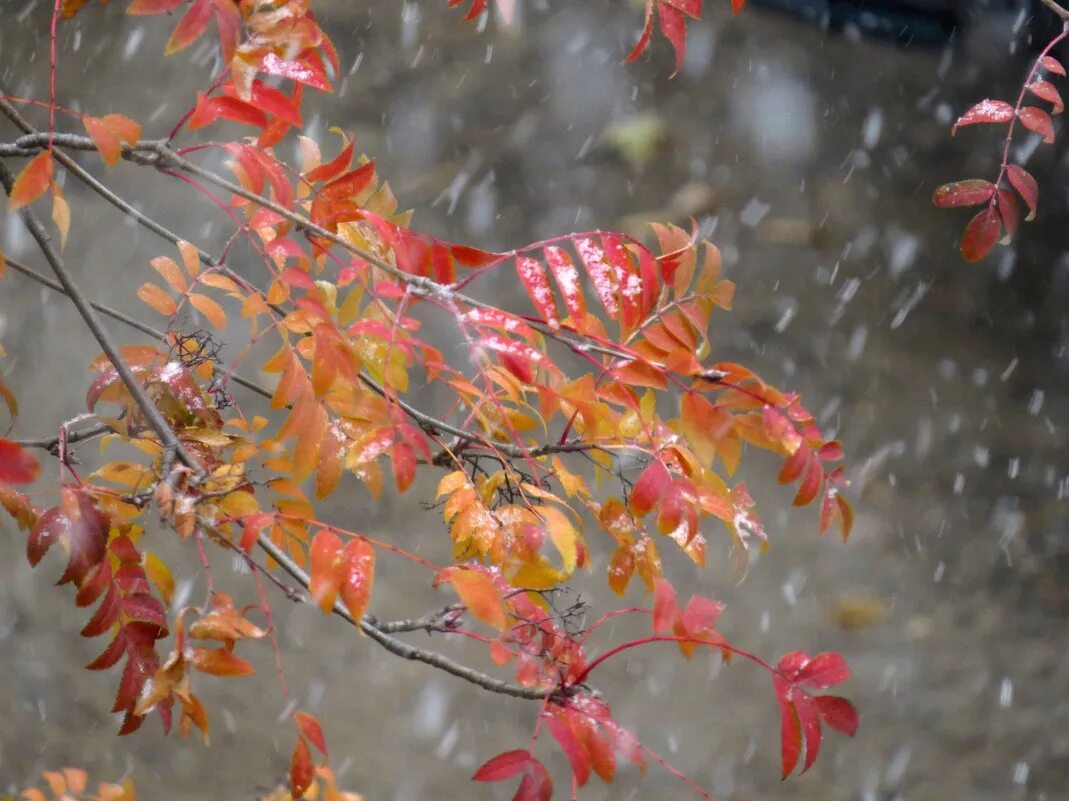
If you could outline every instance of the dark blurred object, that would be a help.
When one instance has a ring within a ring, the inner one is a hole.
[[[1052,22],[1046,17],[1054,16],[1044,10],[1038,0],[749,0],[753,5],[788,14],[833,31],[896,42],[906,45],[940,46],[950,41],[962,29],[981,22],[992,15],[1001,15],[1012,23],[1019,16],[1023,24],[1044,27]]]

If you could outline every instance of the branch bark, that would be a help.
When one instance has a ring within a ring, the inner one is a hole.
[[[365,616],[357,622],[342,603],[338,600],[333,608],[333,612],[361,630],[364,634],[391,653],[405,659],[422,662],[488,691],[526,700],[544,701],[548,695],[553,695],[556,691],[525,687],[496,678],[454,661],[438,653],[419,648],[390,635],[378,627],[377,622],[373,617]],[[258,546],[270,556],[295,580],[306,589],[311,585],[309,575],[263,534],[258,538]],[[391,630],[414,630],[404,627],[413,621],[401,621],[402,626]]]
[[[20,209],[19,214],[56,276],[59,283],[75,305],[90,331],[106,355],[149,424],[156,433],[167,453],[174,454],[198,476],[202,471],[201,467],[179,440],[168,423],[120,354],[118,348],[112,340],[96,311],[73,281],[62,259],[52,246],[49,236],[33,209],[27,206]],[[11,193],[15,178],[4,162],[0,160],[0,180],[7,194]]]

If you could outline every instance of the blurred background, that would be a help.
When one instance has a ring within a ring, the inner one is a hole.
[[[969,212],[936,211],[929,198],[941,182],[997,174],[1002,131],[980,125],[949,137],[955,117],[983,97],[1015,99],[1031,59],[1055,30],[1040,5],[1012,0],[753,0],[739,17],[718,1],[689,29],[687,62],[671,80],[671,49],[660,39],[637,65],[621,65],[641,26],[641,3],[606,0],[520,2],[514,20],[466,24],[440,0],[325,0],[316,6],[342,57],[337,95],[313,98],[312,134],[332,153],[331,125],[355,131],[358,147],[375,159],[418,229],[488,249],[505,249],[567,231],[614,227],[643,237],[648,221],[697,222],[723,252],[727,276],[738,283],[736,310],[713,321],[716,356],[745,362],[775,384],[794,389],[846,446],[858,523],[849,543],[818,537],[815,511],[789,509],[791,493],[775,486],[775,460],[754,454],[742,468],[762,508],[773,546],[739,583],[725,538],[710,530],[710,570],[700,573],[672,555],[667,563],[684,585],[728,603],[721,627],[730,640],[773,660],[789,650],[841,650],[856,673],[844,690],[863,712],[855,741],[831,733],[811,774],[779,783],[778,709],[764,673],[701,656],[685,664],[675,652],[639,651],[601,672],[598,682],[621,722],[718,797],[839,801],[1063,799],[1069,784],[1069,470],[1068,177],[1065,151],[1020,136],[1013,154],[1040,179],[1040,217],[979,265],[964,265],[955,247]],[[244,648],[262,670],[254,679],[198,682],[212,712],[213,745],[162,738],[156,720],[122,741],[107,711],[118,676],[81,670],[103,646],[76,636],[85,619],[47,569],[26,566],[22,535],[4,518],[0,526],[6,556],[0,575],[0,793],[27,785],[45,768],[79,764],[100,780],[132,775],[144,798],[252,798],[284,779],[292,739],[268,647]],[[467,778],[487,757],[526,743],[536,710],[531,704],[489,696],[426,667],[400,663],[337,621],[276,597],[287,676],[295,702],[321,717],[342,784],[374,800],[506,799],[506,788],[472,785]],[[210,39],[165,60],[161,54],[175,19],[126,17],[123,2],[90,6],[60,29],[59,102],[98,114],[121,112],[140,120],[150,138],[166,133],[216,67]],[[67,301],[9,271],[0,286],[0,371],[23,405],[15,437],[44,436],[81,411],[93,347]],[[69,182],[74,221],[67,255],[89,296],[150,319],[135,295],[150,258],[170,251]],[[331,518],[430,555],[446,553],[439,513],[419,508],[432,479],[403,498],[374,503],[353,483],[332,503]],[[0,0],[0,82],[13,94],[47,99],[49,2]],[[107,173],[109,183],[185,236],[217,250],[228,234],[187,187],[126,163]],[[388,618],[424,611],[446,602],[403,564],[382,558],[372,612]],[[644,775],[625,769],[611,787],[592,782],[583,799],[686,799],[690,791],[657,768]],[[17,218],[0,218],[0,244],[13,257],[44,267]],[[609,552],[595,538],[591,604],[605,602],[602,574]],[[164,532],[150,532],[157,550],[181,564],[181,551]],[[250,591],[220,557],[216,580],[240,592]],[[181,589],[199,599],[204,587],[194,562]],[[566,796],[565,764],[554,755],[548,762]],[[484,656],[432,642],[485,668]],[[517,291],[503,279],[499,303]],[[4,142],[17,135],[0,122]]]

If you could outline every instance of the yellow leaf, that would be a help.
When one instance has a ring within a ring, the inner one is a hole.
[[[53,186],[53,197],[52,218],[56,225],[60,233],[60,247],[61,251],[65,249],[68,238],[71,218],[69,205],[63,196],[57,184]]]
[[[171,317],[177,310],[177,306],[174,300],[167,292],[157,285],[150,283],[145,283],[138,289],[137,293],[138,297],[161,315]]]
[[[540,506],[534,509],[544,520],[546,528],[551,540],[561,556],[564,576],[570,575],[576,567],[578,555],[577,539],[579,535],[566,515],[560,510],[554,507]]]
[[[205,295],[194,293],[189,295],[189,302],[215,327],[223,330],[226,326],[226,314],[222,307],[213,299]]]
[[[145,572],[149,579],[157,589],[168,608],[172,601],[175,585],[173,577],[167,565],[155,554],[144,552],[143,557],[143,565]]]

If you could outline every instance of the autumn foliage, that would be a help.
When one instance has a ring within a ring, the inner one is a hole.
[[[47,102],[4,96],[0,108],[21,136],[0,149],[0,178],[47,262],[103,350],[86,375],[86,408],[95,427],[64,423],[50,444],[0,440],[0,501],[26,535],[27,558],[37,566],[51,550],[62,550],[66,564],[60,577],[88,618],[80,634],[102,644],[89,670],[115,672],[119,734],[131,734],[153,715],[168,729],[209,737],[211,713],[196,692],[209,677],[240,678],[255,672],[246,654],[275,641],[269,595],[304,599],[358,627],[373,644],[482,687],[536,703],[531,743],[489,758],[473,776],[477,782],[517,782],[516,800],[549,799],[554,784],[535,747],[545,732],[567,759],[576,790],[593,776],[613,782],[618,762],[669,765],[619,722],[594,685],[600,667],[624,651],[642,647],[677,647],[684,659],[704,650],[766,670],[780,707],[782,776],[813,766],[826,726],[853,735],[859,718],[848,700],[824,692],[850,677],[840,654],[792,652],[772,663],[725,640],[716,627],[723,605],[698,594],[681,604],[660,553],[674,548],[702,567],[709,537],[727,535],[740,562],[768,542],[755,505],[737,471],[747,449],[775,454],[796,506],[815,506],[815,529],[851,531],[840,444],[824,435],[798,395],[773,387],[744,365],[714,360],[710,327],[731,306],[735,286],[721,275],[720,252],[691,231],[655,224],[650,243],[609,231],[574,232],[500,253],[420,234],[374,165],[343,130],[320,142],[302,134],[304,92],[330,92],[339,57],[305,0],[132,0],[126,11],[173,27],[166,53],[176,58],[201,37],[213,37],[226,66],[173,127],[145,140],[144,125],[123,115],[73,112],[53,94]],[[65,250],[72,212],[56,178],[62,169],[97,192],[111,192],[78,165],[85,158],[140,165],[149,181],[172,181],[213,206],[259,257],[253,271],[231,269],[229,247],[215,255],[166,231],[120,197],[115,205],[164,239],[135,291],[156,321],[138,323],[142,344],[115,346],[78,285],[78,259]],[[397,543],[324,520],[319,506],[349,475],[374,496],[407,493],[424,474],[438,483],[434,498],[453,558],[439,565]],[[210,547],[232,552],[249,566],[250,586],[210,587],[203,605],[175,608],[172,570],[153,550],[165,535],[198,552]],[[456,597],[446,608],[393,622],[372,615],[377,559],[407,559]],[[295,711],[288,787],[269,797],[354,798],[336,788],[322,729],[311,713]],[[651,600],[610,610],[579,632],[553,603],[556,590],[586,577],[596,563],[614,593]],[[644,26],[628,61],[640,57],[658,28],[683,64],[687,23],[701,17],[702,0],[647,0]],[[487,675],[397,636],[416,631],[438,632],[487,650],[500,673]],[[93,793],[83,772],[72,769],[44,776],[55,797],[132,799],[132,788],[103,784]],[[128,454],[82,476],[71,451],[90,437]],[[945,191],[946,206],[981,201],[1005,224],[1009,200],[972,185]],[[650,620],[646,636],[617,643],[599,636],[602,624],[619,614]],[[487,277],[505,274],[527,301],[505,309],[488,299]],[[34,443],[59,458],[61,485],[38,486]],[[245,126],[249,135],[231,142],[198,133],[224,121]],[[56,2],[52,33],[68,16],[94,11],[91,1]],[[1032,209],[1036,195],[1024,172],[1003,170]],[[231,363],[219,358],[222,335],[249,343]],[[36,210],[49,201],[60,248],[52,245]],[[200,161],[214,152],[225,156],[229,175],[215,174]],[[50,125],[42,132],[25,117],[37,106],[46,106]],[[466,19],[490,13],[487,0],[469,0]],[[0,395],[15,422],[17,398],[0,383]],[[251,345],[267,343],[272,355],[253,364]],[[242,378],[242,372],[274,375],[270,387]],[[298,145],[295,164],[282,160],[283,143]],[[446,403],[429,404],[428,386],[444,391]],[[1049,84],[1032,83],[1032,93],[1051,100]],[[440,347],[453,336],[462,355]]]
[[[1037,210],[1039,191],[1037,180],[1023,167],[1010,161],[1010,152],[1017,123],[1040,137],[1044,144],[1054,144],[1056,135],[1052,115],[1060,115],[1065,109],[1060,92],[1051,80],[1066,77],[1066,68],[1050,52],[1069,35],[1069,27],[1064,28],[1043,50],[1030,69],[1015,104],[995,99],[982,100],[960,116],[951,129],[952,135],[965,126],[998,124],[1007,126],[999,171],[994,181],[970,179],[942,185],[934,192],[933,203],[940,208],[983,206],[966,225],[960,244],[961,254],[967,262],[976,262],[988,255],[999,241],[1008,242],[1015,237],[1022,216],[1021,202],[1026,210],[1025,221],[1034,220]],[[1051,108],[1025,104],[1029,102],[1043,101]],[[1065,25],[1069,26],[1069,13],[1065,13]]]

